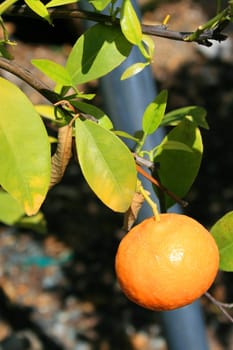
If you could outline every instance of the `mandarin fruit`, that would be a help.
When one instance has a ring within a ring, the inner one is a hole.
[[[185,215],[172,213],[159,214],[160,220],[156,221],[154,217],[148,218],[137,225],[126,234],[121,241],[118,248],[115,261],[115,267],[116,273],[121,289],[129,299],[143,307],[154,310],[170,310],[184,306],[193,302],[208,290],[215,278],[218,270],[219,262],[219,251],[214,239],[208,231],[199,223],[195,220]]]

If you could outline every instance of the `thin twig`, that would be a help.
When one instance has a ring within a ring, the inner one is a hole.
[[[226,303],[218,301],[217,300],[218,305],[221,305],[222,307],[230,309],[233,308],[233,303]],[[215,299],[216,301],[216,299],[207,292],[206,291],[207,297],[211,296],[210,297]]]
[[[136,169],[138,172],[139,173],[149,180],[149,181],[160,189],[176,202],[182,206],[182,207],[186,207],[188,204],[189,203],[185,201],[176,196],[174,193],[169,190],[164,186],[157,180],[146,172],[142,167],[137,164],[137,161],[136,164]]]
[[[227,318],[232,324],[233,322],[233,317],[229,314],[227,310],[224,309],[228,308],[232,308],[233,306],[232,302],[231,304],[223,303],[215,299],[210,293],[206,292],[205,294],[207,298],[212,301],[214,305],[218,307],[221,311]]]

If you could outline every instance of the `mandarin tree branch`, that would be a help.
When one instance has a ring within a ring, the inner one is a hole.
[[[230,21],[231,14],[231,7],[228,8],[230,9],[226,8],[222,13],[226,19],[216,23],[216,26],[212,28],[198,29],[194,32],[182,32],[169,30],[165,24],[157,25],[153,25],[141,24],[143,33],[150,35],[164,38],[174,40],[186,42],[195,42],[199,44],[207,46],[211,46],[212,44],[210,40],[214,40],[221,41],[226,40],[227,36],[221,32],[227,25]],[[74,9],[66,9],[52,8],[48,10],[49,14],[52,20],[55,19],[79,19],[88,20],[109,25],[115,25],[119,26],[120,22],[118,18],[114,18],[107,15],[94,12],[84,11]],[[23,5],[19,6],[13,5],[5,14],[12,16],[17,17],[15,16],[34,18],[40,19],[41,18],[37,15],[27,7]]]
[[[53,104],[57,102],[61,99],[59,95],[52,91],[48,86],[38,79],[34,77],[32,73],[26,68],[18,64],[11,60],[6,59],[2,57],[0,57],[0,69],[1,69],[5,70],[18,77],[22,80],[24,81],[52,103],[54,103]]]

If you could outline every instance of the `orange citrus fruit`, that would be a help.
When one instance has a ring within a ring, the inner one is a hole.
[[[197,221],[185,215],[172,213],[159,214],[160,221],[156,221],[154,217],[148,218],[137,225],[126,234],[121,241],[118,248],[115,261],[115,268],[117,277],[122,290],[130,300],[138,304],[143,307],[154,310],[170,310],[184,306],[191,303],[207,291],[215,279],[219,265],[219,251],[214,239],[210,233]]]

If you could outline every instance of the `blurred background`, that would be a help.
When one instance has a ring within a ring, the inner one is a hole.
[[[76,161],[71,161],[62,183],[52,189],[42,209],[48,224],[48,234],[44,235],[28,230],[22,230],[0,225],[0,350],[41,350],[45,349],[86,350],[164,350],[168,349],[162,327],[159,313],[144,310],[127,300],[121,292],[116,282],[114,270],[114,257],[119,242],[123,234],[121,229],[123,220],[122,215],[111,212],[93,194],[85,182]],[[233,40],[232,27],[228,26],[227,30],[229,37],[227,41],[207,49],[196,44],[178,42],[155,38],[155,56],[152,69],[158,90],[165,88],[169,90],[168,110],[189,105],[198,105],[206,108],[210,131],[202,130],[204,149],[204,156],[199,175],[186,199],[190,203],[185,212],[209,228],[222,216],[233,208],[232,160],[233,70]],[[31,70],[39,78],[52,87],[51,81],[44,77],[30,65],[31,58],[49,58],[63,65],[72,45],[82,30],[82,23],[78,20],[70,22],[63,20],[56,20],[54,28],[35,20],[9,18],[7,25],[12,38],[16,40],[18,44],[12,48],[16,61]],[[144,23],[161,23],[168,13],[171,16],[169,26],[173,30],[184,31],[193,31],[215,13],[215,1],[153,1],[141,0],[140,4]],[[201,300],[210,350],[233,350],[233,327],[226,317],[204,296]],[[224,302],[233,302],[233,274],[220,272],[211,290],[212,295]],[[42,103],[46,102],[40,95],[19,79],[1,70],[1,75],[16,83],[29,96],[33,103]],[[101,107],[104,101],[99,92],[98,80],[84,86],[85,91],[96,93],[95,104]],[[32,24],[36,29],[32,32]]]

